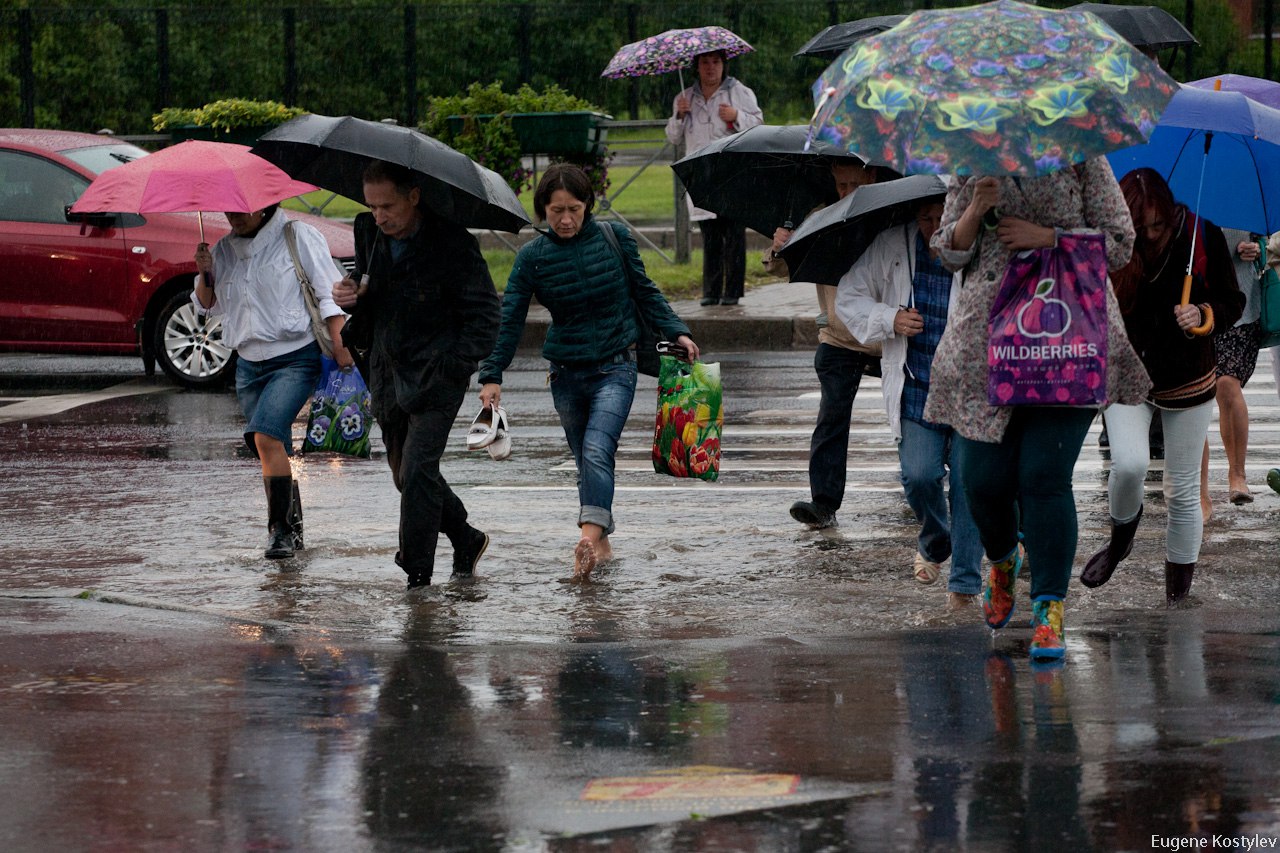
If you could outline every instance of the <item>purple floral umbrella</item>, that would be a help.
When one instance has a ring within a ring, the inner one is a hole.
[[[731,31],[719,26],[705,26],[696,28],[674,29],[626,45],[619,49],[600,76],[612,79],[663,74],[690,66],[697,55],[714,51],[723,51],[726,59],[752,52],[754,48]]]

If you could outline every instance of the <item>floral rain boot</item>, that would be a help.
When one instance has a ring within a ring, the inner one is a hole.
[[[984,615],[989,628],[996,629],[1004,627],[1011,618],[1014,608],[1014,585],[1023,563],[1022,549],[1019,544],[1006,558],[992,563],[988,584],[983,593],[982,602]]]
[[[1065,644],[1063,620],[1064,606],[1062,599],[1048,596],[1040,596],[1033,600],[1031,624],[1033,632],[1030,648],[1030,655],[1033,662],[1059,660],[1065,655]]]

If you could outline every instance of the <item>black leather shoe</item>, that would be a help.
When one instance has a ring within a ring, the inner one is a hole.
[[[473,577],[477,565],[489,544],[490,540],[486,533],[471,527],[469,535],[469,541],[465,547],[460,549],[455,549],[453,560],[453,577]]]
[[[835,514],[824,509],[813,502],[805,501],[798,501],[790,507],[790,515],[797,521],[816,529],[823,529],[837,526]]]
[[[711,306],[715,305],[720,304],[720,300],[717,298],[709,297],[705,297],[701,299],[700,304],[702,306]]]
[[[430,586],[431,574],[425,574],[413,573],[408,575],[407,586],[407,590],[411,590],[423,587]]]
[[[719,304],[723,306],[736,306],[739,302],[739,298],[722,298]]]

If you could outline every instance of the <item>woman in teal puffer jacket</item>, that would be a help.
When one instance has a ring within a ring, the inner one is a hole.
[[[580,508],[578,523],[580,538],[574,550],[575,576],[585,580],[598,562],[613,557],[608,537],[615,528],[612,510],[616,449],[634,398],[637,372],[632,348],[638,338],[635,309],[667,339],[683,345],[689,361],[698,360],[699,350],[688,330],[647,275],[635,242],[625,227],[593,220],[594,193],[589,178],[578,166],[557,163],[546,170],[534,194],[536,216],[549,224],[549,230],[519,250],[503,296],[501,327],[495,349],[480,367],[481,404],[496,409],[501,401],[502,372],[510,365],[522,335],[531,298],[535,296],[553,317],[541,352],[548,361],[552,397],[577,467]],[[613,228],[617,248],[606,238],[603,228]]]

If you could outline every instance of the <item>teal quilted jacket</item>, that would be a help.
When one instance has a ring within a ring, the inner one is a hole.
[[[531,298],[535,297],[550,313],[552,320],[541,353],[549,361],[568,364],[587,364],[606,360],[635,344],[637,333],[632,298],[651,324],[670,340],[689,334],[687,326],[676,316],[655,284],[647,276],[634,239],[624,225],[603,222],[603,226],[613,228],[631,271],[630,282],[619,257],[599,230],[601,225],[588,215],[579,234],[567,240],[546,232],[520,249],[503,295],[501,325],[495,349],[480,366],[480,383],[502,383],[502,372],[509,366],[521,339]]]

